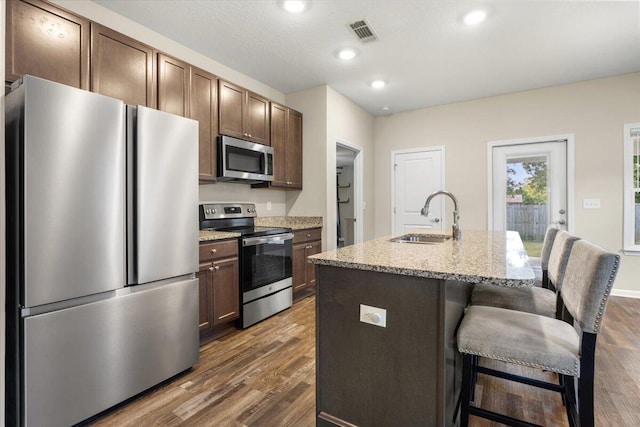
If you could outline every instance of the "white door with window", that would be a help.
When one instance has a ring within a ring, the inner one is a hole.
[[[489,230],[511,230],[518,231],[530,257],[539,257],[545,232],[550,225],[567,231],[570,217],[567,193],[567,139],[560,139],[543,142],[499,143],[490,147],[491,165],[491,194],[489,218]]]
[[[437,197],[431,203],[428,217],[421,216],[421,211],[428,196],[432,192],[444,189],[443,147],[437,147],[403,151],[392,152],[392,189],[393,193],[392,228],[393,233],[398,233],[414,229],[434,229],[441,230],[443,226],[443,198]]]

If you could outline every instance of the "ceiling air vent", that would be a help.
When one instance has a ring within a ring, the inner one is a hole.
[[[378,39],[372,28],[367,22],[363,19],[347,25],[360,41],[364,42],[368,42],[373,41]]]

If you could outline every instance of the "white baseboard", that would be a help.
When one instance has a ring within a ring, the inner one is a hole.
[[[630,290],[619,290],[613,289],[611,293],[612,296],[616,296],[632,298],[640,298],[640,291]]]

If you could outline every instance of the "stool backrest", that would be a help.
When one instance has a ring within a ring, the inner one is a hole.
[[[542,270],[548,270],[548,266],[552,248],[556,236],[559,229],[551,227],[546,230],[540,257],[541,265]]]
[[[583,331],[595,334],[599,333],[607,303],[618,269],[620,259],[619,255],[607,252],[601,248],[581,239],[573,245],[560,292],[564,306]]]
[[[581,238],[576,237],[563,230],[558,230],[555,237],[550,254],[548,265],[548,275],[549,279],[556,289],[560,290],[562,286],[566,268],[572,248],[575,242]]]

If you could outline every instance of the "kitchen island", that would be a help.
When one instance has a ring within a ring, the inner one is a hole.
[[[319,254],[309,258],[316,266],[317,284],[316,297],[317,355],[316,411],[318,426],[381,426],[392,425],[449,426],[457,424],[454,419],[461,380],[461,359],[457,351],[455,335],[474,283],[489,283],[499,286],[533,286],[535,277],[517,232],[494,232],[465,230],[460,241],[451,239],[431,244],[390,242],[390,236]]]

